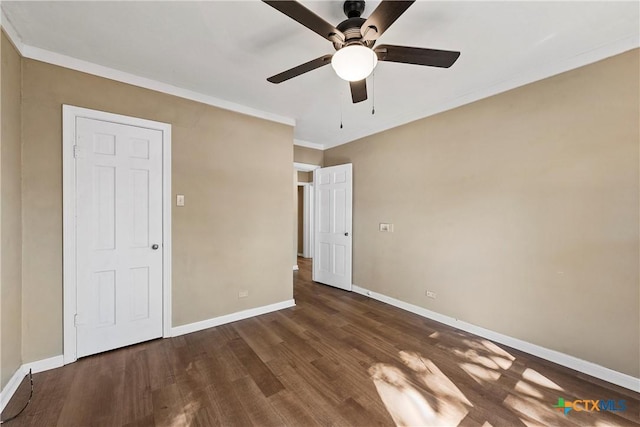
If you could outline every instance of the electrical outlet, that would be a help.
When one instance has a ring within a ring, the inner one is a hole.
[[[247,290],[241,290],[240,292],[239,290],[238,297],[241,298],[245,298],[249,296],[249,291]]]
[[[382,232],[393,232],[393,224],[389,223],[379,223],[379,231]]]
[[[436,292],[427,290],[425,293],[425,295],[429,298],[436,299]]]

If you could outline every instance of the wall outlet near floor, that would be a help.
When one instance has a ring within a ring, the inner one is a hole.
[[[425,295],[429,298],[436,299],[436,292],[427,290],[425,293]]]
[[[249,296],[249,291],[247,290],[240,290],[238,294],[238,298],[245,298]]]

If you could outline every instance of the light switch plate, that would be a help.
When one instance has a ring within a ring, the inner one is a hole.
[[[180,194],[179,193],[176,197],[176,205],[179,206],[184,206],[185,204],[185,196]]]
[[[380,223],[379,226],[379,231],[382,232],[393,232],[393,224],[387,223]]]

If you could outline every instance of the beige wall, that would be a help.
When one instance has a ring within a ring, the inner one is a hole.
[[[633,51],[324,152],[326,166],[352,161],[354,170],[354,284],[491,330],[581,358],[633,376],[640,377],[639,212],[639,50]],[[395,223],[394,233],[378,233],[378,222]],[[437,300],[426,299],[426,289],[437,292]]]
[[[22,260],[21,239],[21,151],[20,147],[21,119],[20,99],[21,77],[21,57],[2,32],[1,49],[1,105],[0,180],[1,205],[0,212],[0,254],[1,320],[0,341],[1,345],[0,356],[0,388],[3,388],[16,370],[22,364],[21,347],[21,318],[22,314],[21,285],[21,264]]]
[[[324,153],[322,150],[318,150],[305,147],[297,146],[297,144],[294,148],[294,162],[309,164],[314,165],[318,165],[322,166],[324,159]]]
[[[23,298],[24,304],[23,345],[25,362],[62,354],[62,297],[61,112],[63,103],[170,123],[172,127],[172,189],[174,194],[185,194],[186,207],[173,207],[173,325],[178,326],[242,310],[292,299],[291,244],[294,237],[290,214],[292,193],[293,133],[290,127],[32,60],[23,59],[23,219],[24,229]],[[238,299],[238,290],[249,290],[249,298]]]
[[[308,183],[313,181],[313,172],[304,172],[298,171],[297,174],[297,182]]]

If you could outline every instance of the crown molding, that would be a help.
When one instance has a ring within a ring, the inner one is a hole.
[[[251,116],[295,127],[295,119],[256,109],[179,87],[166,83],[125,72],[43,49],[23,44],[23,50],[22,55],[26,58],[32,59],[90,74],[175,96]]]
[[[484,87],[477,88],[469,92],[460,94],[444,100],[435,107],[420,111],[390,117],[378,126],[356,131],[343,130],[344,137],[334,143],[324,144],[325,150],[352,142],[415,121],[422,119],[514,89],[582,67],[629,51],[640,47],[640,35],[634,34],[620,39],[554,62],[545,63],[540,66],[512,76]]]
[[[275,114],[225,100],[159,81],[143,77],[65,55],[28,45],[24,43],[2,10],[1,23],[7,35],[21,55],[25,58],[36,60],[128,84],[187,99],[254,117],[295,127],[295,119]]]
[[[294,145],[319,150],[323,150],[326,148],[324,144],[315,143],[298,139],[294,139]]]
[[[294,162],[294,169],[301,172],[311,172],[321,167],[320,165],[307,164],[305,163]]]
[[[5,11],[0,9],[0,25],[11,42],[19,53],[23,56],[23,45],[22,40],[16,31],[11,22],[7,17],[4,12]]]

